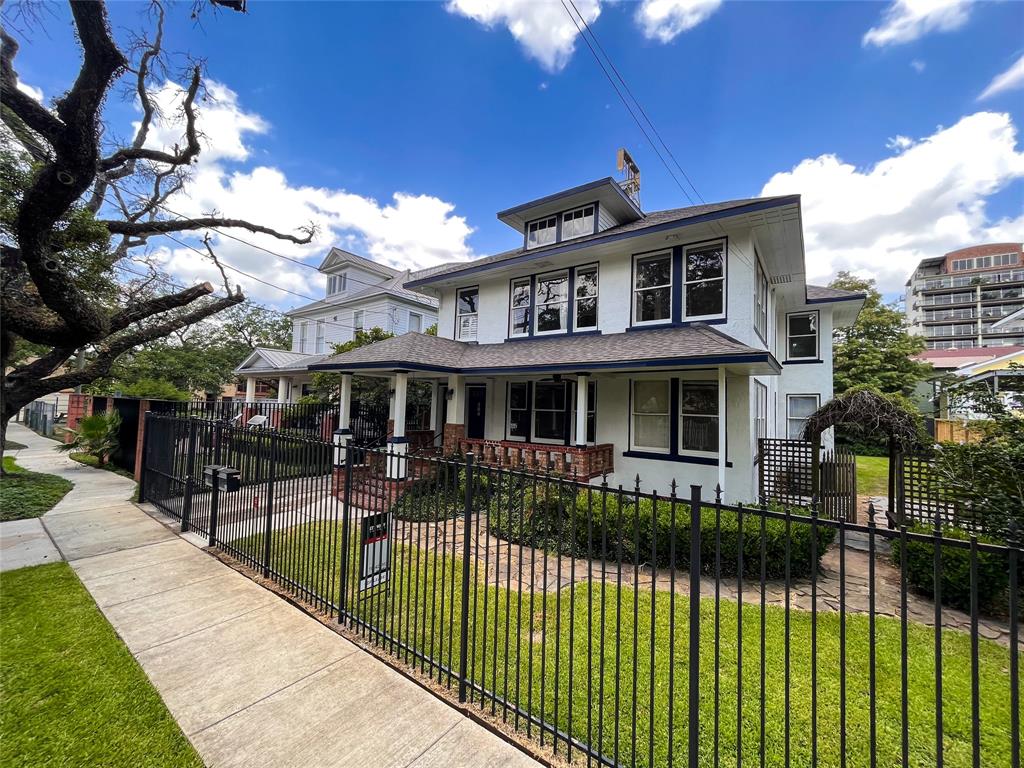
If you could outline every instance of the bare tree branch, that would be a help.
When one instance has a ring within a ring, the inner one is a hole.
[[[312,227],[300,228],[306,234],[302,237],[279,232],[273,229],[244,220],[206,216],[196,218],[169,220],[158,220],[139,222],[104,220],[100,222],[113,234],[127,235],[139,237],[210,228],[240,228],[255,233],[266,234],[282,240],[286,240],[299,244],[310,243],[314,234]]]

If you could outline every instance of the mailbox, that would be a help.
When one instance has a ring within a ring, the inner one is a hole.
[[[208,465],[204,467],[203,473],[204,485],[209,487],[213,487],[215,470],[216,472],[217,486],[218,490],[225,492],[237,492],[240,488],[240,473],[238,469],[227,466],[217,465]]]

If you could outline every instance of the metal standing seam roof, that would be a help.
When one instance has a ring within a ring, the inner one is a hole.
[[[294,308],[284,314],[288,315],[318,309],[332,307],[340,308],[361,300],[372,298],[379,295],[387,295],[423,305],[434,309],[438,308],[439,302],[434,298],[422,293],[404,288],[402,284],[409,279],[409,272],[405,271],[379,284],[365,287],[358,291],[331,299],[326,298]]]
[[[685,327],[654,329],[602,335],[595,334],[521,340],[489,344],[468,343],[416,333],[409,333],[328,358],[310,366],[310,370],[346,370],[400,368],[453,372],[488,372],[538,370],[562,370],[616,367],[633,368],[667,366],[686,363],[765,362],[774,368],[779,365],[768,352],[748,346],[708,326],[695,325]]]
[[[258,347],[235,369],[235,373],[243,373],[249,371],[261,371],[265,372],[302,370],[306,370],[309,365],[320,362],[325,359],[325,355],[314,355],[273,348]],[[269,367],[261,368],[244,367],[253,356],[257,354],[269,363]]]
[[[763,205],[796,203],[800,200],[798,195],[740,199],[658,211],[645,214],[643,218],[612,227],[597,233],[541,247],[526,249],[521,247],[471,261],[449,263],[411,273],[406,285],[413,286],[467,270],[504,262],[527,254],[531,257],[568,247],[629,233],[638,232],[658,226],[673,223],[683,224],[688,220],[723,211],[759,204]]]

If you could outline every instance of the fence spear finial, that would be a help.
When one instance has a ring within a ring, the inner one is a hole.
[[[716,503],[721,503],[723,490],[720,485],[721,484],[716,484],[715,491],[716,499]]]

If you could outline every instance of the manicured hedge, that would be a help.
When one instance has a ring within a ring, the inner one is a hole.
[[[626,562],[655,563],[662,568],[671,565],[673,540],[675,567],[689,570],[691,520],[688,503],[680,501],[674,505],[667,499],[655,503],[650,499],[612,491],[605,493],[583,489],[577,494],[571,484],[514,480],[494,490],[489,506],[488,521],[491,533],[503,539],[571,554]],[[734,577],[739,571],[740,528],[737,512],[722,511],[719,528],[713,507],[702,507],[701,534],[702,571],[714,573],[716,552],[720,553],[721,574]],[[796,578],[810,575],[812,568],[812,532],[816,527],[818,563],[835,537],[836,529],[824,525],[812,526],[805,510],[794,510],[790,526],[790,576]],[[783,579],[786,567],[786,521],[766,518],[764,528],[766,577]],[[761,570],[761,517],[755,512],[743,516],[743,574],[759,578]]]
[[[466,476],[465,469],[453,464],[440,464],[431,476],[417,480],[405,489],[392,506],[392,511],[398,519],[417,522],[442,520],[457,517],[463,513],[465,504]],[[474,473],[474,508],[479,511],[486,508],[490,494],[488,478],[478,473]]]
[[[947,545],[941,547],[941,603],[966,611],[970,611],[970,550],[964,547]],[[987,612],[1005,612],[1005,600],[1009,582],[1009,559],[1005,554],[979,551],[977,557],[979,607]],[[919,592],[929,597],[934,597],[934,560],[935,544],[929,541],[907,540],[907,580]],[[970,534],[956,528],[948,527],[942,530],[942,537],[966,541],[970,539]],[[902,542],[897,537],[892,544],[892,561],[899,568],[902,555]],[[911,525],[907,531],[932,535],[932,529],[921,525]],[[978,536],[979,542],[999,544],[1004,543],[991,538]]]

